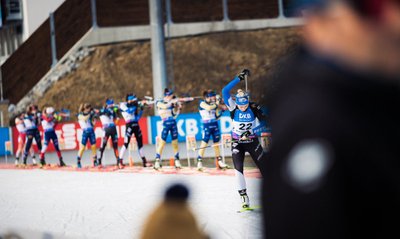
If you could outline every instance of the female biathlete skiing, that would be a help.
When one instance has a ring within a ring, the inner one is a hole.
[[[233,128],[232,129],[232,157],[234,165],[236,177],[238,181],[238,191],[240,195],[243,209],[250,208],[249,198],[246,191],[246,184],[243,171],[245,152],[248,152],[254,161],[258,168],[260,168],[260,160],[263,155],[263,150],[260,144],[257,135],[252,131],[256,126],[256,119],[260,120],[265,120],[265,116],[262,112],[260,106],[253,102],[249,102],[249,98],[247,93],[239,89],[237,93],[234,101],[230,94],[231,89],[240,82],[245,80],[250,74],[249,70],[245,69],[229,83],[223,88],[222,93],[224,101],[228,108],[232,119]]]

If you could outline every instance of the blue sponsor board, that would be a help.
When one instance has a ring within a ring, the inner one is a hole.
[[[10,140],[9,129],[9,128],[4,127],[0,127],[0,156],[4,156],[7,152],[7,155],[10,155],[11,153],[11,152],[6,150],[5,142]]]
[[[178,139],[179,142],[184,142],[187,135],[195,135],[197,141],[202,139],[202,126],[201,117],[199,113],[187,113],[185,114],[181,114],[177,117]],[[162,129],[163,127],[161,118],[157,116],[150,117],[151,134],[150,143],[155,143],[157,135],[161,135]],[[231,133],[232,125],[230,115],[228,111],[225,111],[221,117],[219,121],[220,130],[222,134],[226,134]],[[260,135],[262,131],[263,132],[268,132],[268,128],[266,127],[265,122],[256,127],[253,131]],[[169,135],[166,142],[171,142],[171,136]]]

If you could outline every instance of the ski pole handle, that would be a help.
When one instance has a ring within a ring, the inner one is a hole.
[[[246,73],[245,78],[245,92],[247,93],[248,92],[248,88],[247,79],[248,77]]]

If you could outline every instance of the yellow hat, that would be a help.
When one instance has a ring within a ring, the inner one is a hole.
[[[177,184],[170,187],[166,192],[164,201],[158,205],[152,213],[148,217],[143,230],[141,238],[144,239],[201,239],[209,238],[199,228],[195,217],[187,203],[187,199],[189,194],[187,188],[183,185]]]

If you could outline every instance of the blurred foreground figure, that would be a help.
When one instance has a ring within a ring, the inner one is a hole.
[[[154,209],[147,219],[144,225],[144,229],[141,238],[146,239],[204,239],[208,238],[200,229],[197,224],[195,217],[190,208],[187,202],[187,199],[189,195],[188,189],[184,186],[180,184],[177,184],[170,187],[166,192],[164,201]]]
[[[304,35],[302,44],[295,52],[281,63],[275,78],[275,89],[271,93],[270,110],[273,140],[269,157],[266,157],[263,190],[263,203],[265,231],[265,238],[366,238],[400,238],[397,219],[400,214],[400,117],[398,111],[400,104],[400,2],[396,0],[377,1],[373,0],[357,1],[321,1],[304,11],[306,23],[303,30]]]

